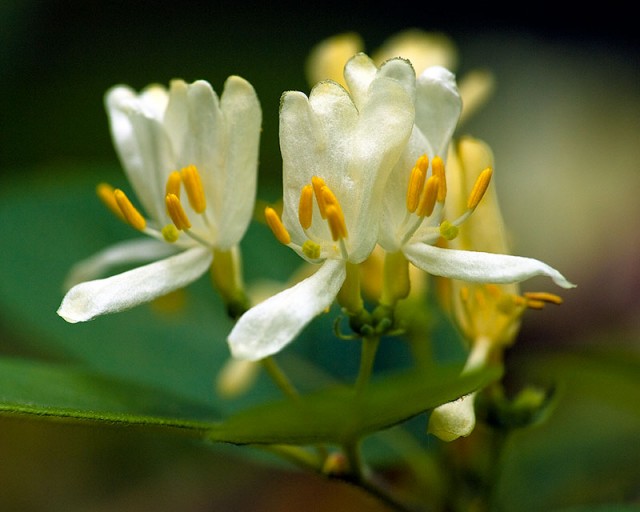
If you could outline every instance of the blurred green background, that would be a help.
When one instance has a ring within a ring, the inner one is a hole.
[[[176,78],[209,80],[219,93],[226,76],[237,73],[252,82],[262,102],[264,117],[258,195],[267,201],[278,198],[280,173],[277,134],[277,111],[281,93],[288,89],[308,90],[303,71],[304,61],[313,44],[342,31],[360,32],[369,51],[403,28],[417,27],[449,34],[460,49],[459,74],[483,67],[496,73],[497,92],[464,131],[489,142],[496,155],[496,182],[516,253],[543,259],[578,284],[561,307],[526,315],[517,345],[508,352],[508,370],[515,380],[563,381],[563,399],[550,423],[516,438],[501,489],[506,510],[548,510],[587,503],[637,503],[640,498],[640,454],[631,448],[640,433],[640,265],[640,72],[637,34],[618,20],[631,14],[612,9],[592,17],[580,11],[565,15],[530,5],[529,12],[432,4],[380,6],[332,3],[150,2],[47,0],[10,0],[0,3],[0,215],[5,235],[0,245],[3,278],[0,283],[0,354],[81,364],[126,379],[146,371],[154,382],[180,393],[206,396],[226,355],[220,339],[229,327],[216,298],[202,282],[190,289],[187,316],[155,312],[151,307],[73,327],[56,317],[65,272],[76,261],[116,241],[135,236],[105,213],[93,196],[93,185],[104,178],[125,186],[109,136],[102,100],[106,89],[119,82],[138,88]],[[171,511],[379,510],[368,498],[340,484],[244,458],[245,451],[223,446],[209,449],[159,433],[39,422],[22,418],[0,416],[0,511],[148,510]],[[263,275],[283,280],[298,263],[259,226],[252,226],[247,261],[274,251],[268,266],[246,268],[249,282]],[[533,280],[526,288],[550,289],[548,282]],[[313,344],[309,353],[329,359]],[[158,367],[170,357],[174,367]]]

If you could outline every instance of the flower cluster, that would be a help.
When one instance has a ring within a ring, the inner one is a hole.
[[[564,289],[573,286],[557,270],[535,259],[509,255],[493,186],[494,163],[486,145],[471,138],[453,138],[464,112],[462,99],[469,96],[471,105],[490,88],[490,80],[476,75],[462,94],[446,59],[419,58],[442,48],[442,40],[420,40],[418,55],[405,38],[384,50],[385,57],[374,59],[359,51],[352,37],[345,37],[316,49],[309,79],[315,84],[308,95],[299,91],[286,91],[281,98],[279,134],[283,165],[283,209],[265,208],[265,219],[277,239],[317,269],[307,278],[251,307],[242,284],[239,244],[254,213],[262,110],[252,85],[238,76],[229,77],[219,98],[207,82],[173,81],[168,90],[152,85],[139,94],[124,86],[113,87],[105,97],[114,145],[144,215],[122,190],[101,183],[98,195],[119,218],[151,238],[118,244],[78,264],[69,275],[68,290],[57,313],[69,322],[87,321],[99,315],[125,310],[185,286],[209,270],[235,324],[227,338],[232,356],[238,360],[259,361],[277,353],[293,341],[306,325],[337,301],[343,309],[355,334],[364,338],[394,332],[396,305],[410,295],[413,267],[423,274],[446,279],[446,305],[471,345],[466,371],[500,357],[500,351],[513,340],[523,309],[561,300],[553,294],[518,295],[517,283],[538,275],[547,276]],[[467,434],[473,426],[473,395],[434,410],[429,430],[446,440]],[[361,292],[362,269],[373,254],[384,253],[380,293],[375,307],[369,311]],[[144,263],[141,267],[110,277],[102,277],[113,265]],[[340,77],[336,76],[335,63],[347,60]]]

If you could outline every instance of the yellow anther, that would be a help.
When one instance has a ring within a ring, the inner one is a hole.
[[[492,168],[488,167],[481,172],[476,181],[469,197],[467,204],[467,209],[475,209],[483,197],[487,190],[492,176],[493,172]]]
[[[439,228],[440,235],[447,240],[451,240],[455,239],[459,231],[458,227],[445,220],[441,224]]]
[[[174,194],[167,194],[165,199],[167,211],[176,228],[182,230],[191,228],[191,224],[183,208],[179,198]]]
[[[173,194],[180,198],[181,176],[178,171],[173,171],[169,176],[167,180],[165,192],[165,196],[169,194]]]
[[[313,197],[314,193],[312,185],[307,185],[302,188],[300,197],[298,214],[300,223],[303,229],[307,229],[311,226],[312,222],[313,201]]]
[[[420,158],[412,170],[409,180],[407,191],[407,197],[406,202],[407,210],[411,213],[415,212],[418,206],[420,199],[420,195],[423,189],[426,177],[426,169],[423,165],[419,165]]]
[[[438,156],[435,156],[433,159],[431,164],[432,168],[432,175],[439,177],[439,185],[437,199],[438,202],[444,202],[446,197],[447,191],[445,171],[444,161]]]
[[[527,300],[526,302],[526,306],[531,309],[533,309],[540,310],[544,308],[546,304],[546,302],[539,300]]]
[[[328,204],[326,209],[327,220],[334,242],[347,237],[347,230],[345,220],[341,210],[337,204]]]
[[[559,296],[552,293],[544,292],[525,292],[524,297],[528,300],[541,301],[555,304],[559,305],[563,303],[563,299]]]
[[[127,222],[134,228],[138,230],[143,230],[146,226],[146,221],[137,209],[133,205],[123,191],[119,189],[115,189],[113,193],[114,198],[122,214]]]
[[[110,185],[106,183],[99,183],[96,188],[96,192],[99,198],[105,205],[109,210],[122,220],[126,222],[126,220],[115,198],[114,193],[114,188]]]
[[[189,165],[181,170],[180,175],[186,191],[190,205],[196,213],[203,213],[206,207],[206,200],[204,190],[199,173],[195,165]]]
[[[283,224],[280,218],[277,213],[274,209],[270,207],[265,207],[265,219],[268,225],[272,231],[277,240],[283,244],[287,245],[291,242],[291,238],[289,233]]]
[[[161,232],[165,241],[169,243],[173,243],[177,241],[179,237],[179,232],[174,224],[168,224],[162,228]]]
[[[429,159],[426,154],[422,154],[417,160],[415,164],[415,166],[419,168],[425,173],[427,172],[429,164]]]
[[[316,259],[320,258],[321,252],[321,246],[311,240],[306,240],[302,246],[302,252],[310,259]]]
[[[440,179],[436,176],[432,175],[427,180],[416,212],[418,216],[427,217],[431,215],[435,207],[435,204],[438,196]]]
[[[325,210],[326,219],[329,225],[332,235],[333,240],[336,241],[347,237],[347,230],[344,215],[338,199],[327,185],[324,185],[321,189],[321,195],[323,199]]]
[[[311,181],[313,189],[320,212],[322,218],[326,220],[326,207],[325,200],[323,195],[322,190],[326,185],[325,181],[321,177],[314,176]]]

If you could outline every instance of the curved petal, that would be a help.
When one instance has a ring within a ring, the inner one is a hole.
[[[90,320],[100,315],[123,311],[156,298],[183,287],[194,281],[208,269],[213,257],[210,251],[201,247],[195,247],[179,254],[108,278],[81,283],[70,290],[65,296],[57,313],[67,321],[73,323]]]
[[[348,231],[354,234],[356,239],[351,241],[352,247],[350,254],[351,261],[357,263],[367,258],[375,245],[378,235],[378,228],[385,188],[388,184],[388,177],[400,157],[411,134],[414,122],[414,106],[404,84],[395,79],[381,75],[372,82],[366,103],[360,111],[359,121],[353,138],[351,158],[348,170],[349,175],[358,186],[352,193],[351,202],[348,206],[353,211],[351,224],[347,223]],[[411,68],[410,63],[398,59],[395,64]]]
[[[110,268],[120,265],[145,263],[169,256],[178,250],[175,246],[149,238],[129,240],[112,245],[77,263],[72,267],[64,282],[63,288],[67,290],[82,282],[97,279],[107,273]]]
[[[420,243],[406,245],[403,251],[408,260],[421,269],[431,274],[469,282],[490,283],[507,283],[520,282],[539,275],[548,276],[558,285],[564,288],[572,288],[576,286],[565,279],[557,270],[538,260],[530,258],[481,252],[444,249]]]
[[[277,294],[252,308],[241,317],[229,335],[228,341],[233,356],[240,359],[258,360],[277,353],[295,338],[309,322],[332,304],[346,277],[346,266],[343,260],[327,260],[316,273],[292,287]]]
[[[249,82],[238,76],[230,76],[226,81],[220,101],[220,106],[225,120],[228,137],[223,181],[218,186],[224,189],[223,203],[219,220],[217,246],[224,250],[239,243],[245,232],[253,215],[257,182],[257,174],[262,116],[261,107],[256,92]]]
[[[446,160],[448,145],[458,121],[463,106],[453,73],[442,67],[434,66],[425,70],[417,79],[416,88],[416,114],[415,123],[430,144],[431,150],[442,158]],[[430,159],[436,155],[429,155]]]

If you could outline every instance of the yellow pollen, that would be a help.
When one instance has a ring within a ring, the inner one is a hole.
[[[347,237],[347,230],[344,217],[341,210],[337,204],[329,204],[326,209],[327,219],[333,240],[336,241]]]
[[[113,196],[122,214],[127,222],[134,228],[138,230],[143,230],[146,226],[146,221],[137,209],[133,205],[123,191],[119,189],[114,189]]]
[[[174,224],[168,224],[162,228],[161,232],[165,241],[169,243],[174,243],[178,240],[179,236],[179,232]]]
[[[307,185],[302,188],[300,197],[298,214],[300,223],[303,229],[307,229],[311,226],[312,222],[313,201],[313,197],[314,193],[312,185]]]
[[[167,180],[165,192],[165,196],[169,194],[173,194],[180,198],[181,176],[178,171],[173,171],[169,176]]]
[[[552,293],[544,292],[525,292],[524,297],[528,300],[541,301],[555,304],[559,305],[563,303],[563,299],[559,296]]]
[[[198,213],[204,212],[206,205],[205,195],[201,180],[200,175],[195,165],[189,165],[181,170],[180,174],[188,197],[189,202],[194,211]]]
[[[283,244],[288,245],[291,241],[290,235],[281,220],[277,213],[274,209],[270,207],[266,207],[264,212],[266,221],[268,226],[269,226],[277,240]]]
[[[325,181],[321,177],[314,176],[311,181],[313,189],[319,208],[322,219],[326,219],[326,207],[325,200],[323,195],[322,190],[326,185]]]
[[[492,168],[488,167],[481,172],[476,181],[469,197],[467,204],[467,209],[475,209],[485,194],[490,182],[493,172]]]
[[[96,192],[99,198],[107,207],[113,213],[122,220],[126,222],[126,220],[115,198],[114,193],[114,188],[110,185],[106,183],[99,183],[96,188]]]
[[[437,199],[438,202],[444,202],[446,197],[447,191],[445,171],[444,161],[438,156],[435,156],[432,161],[432,175],[439,177],[439,185]]]
[[[423,189],[426,177],[426,169],[418,163],[420,158],[412,170],[409,180],[407,192],[407,198],[406,202],[407,210],[411,213],[415,212],[418,206],[422,189]]]
[[[440,179],[432,174],[426,182],[417,210],[417,215],[423,217],[427,217],[431,215],[435,207],[435,204],[438,196]]]
[[[171,219],[178,230],[191,229],[191,224],[183,208],[179,198],[174,194],[167,194],[165,199],[167,211]]]

